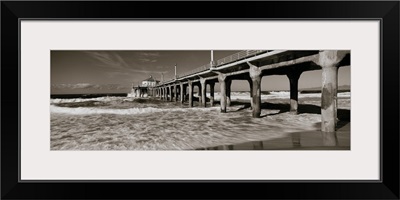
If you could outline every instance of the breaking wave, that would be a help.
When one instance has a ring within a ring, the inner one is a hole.
[[[105,102],[109,102],[117,100],[128,100],[132,98],[122,97],[98,97],[96,98],[80,98],[64,99],[60,98],[50,99],[50,103],[52,104],[65,103],[74,103],[83,102],[94,101]]]
[[[182,112],[205,111],[214,110],[218,109],[217,107],[203,108],[170,108],[164,109],[151,107],[141,108],[116,109],[93,108],[81,107],[74,108],[68,107],[60,107],[52,105],[51,104],[50,109],[51,113],[65,114],[76,115],[87,115],[104,114],[127,115],[135,115],[152,113],[163,112]]]

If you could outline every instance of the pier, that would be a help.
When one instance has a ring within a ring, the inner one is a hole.
[[[188,102],[189,107],[193,107],[194,95],[193,96],[194,87],[198,87],[200,95],[198,99],[200,107],[206,107],[208,101],[210,106],[214,106],[214,94],[215,84],[219,83],[221,96],[220,103],[220,112],[226,113],[231,103],[230,95],[232,82],[236,80],[244,80],[248,82],[250,90],[252,117],[259,118],[261,113],[261,81],[263,77],[267,77],[273,75],[282,75],[287,76],[290,86],[290,112],[295,115],[297,114],[298,104],[298,82],[301,75],[304,71],[318,70],[322,70],[321,105],[321,131],[330,133],[336,131],[337,117],[337,107],[338,71],[339,67],[350,66],[350,50],[304,50],[300,51],[292,50],[245,50],[218,60],[214,61],[212,53],[210,63],[180,75],[176,75],[173,79],[161,82],[152,88],[152,95],[166,101]],[[208,98],[206,91],[208,85],[210,89],[210,95]]]

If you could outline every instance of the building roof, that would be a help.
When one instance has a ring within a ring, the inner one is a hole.
[[[156,81],[151,75],[148,79],[142,80],[145,81],[156,82]]]

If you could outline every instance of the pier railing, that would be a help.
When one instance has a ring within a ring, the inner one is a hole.
[[[218,66],[230,63],[236,61],[246,58],[250,56],[253,56],[261,53],[268,52],[270,52],[267,50],[244,50],[223,58],[218,60],[217,61],[217,66]]]
[[[204,71],[205,71],[211,68],[211,64],[208,64],[204,65],[200,67],[194,69],[190,71],[183,73],[178,76],[179,79],[179,77],[183,77],[193,74],[198,73]]]
[[[216,65],[215,68],[218,68],[219,66],[227,64],[240,60],[253,56],[263,53],[269,52],[273,50],[244,50],[223,58],[216,61]],[[205,71],[209,70],[211,67],[211,63],[210,63],[186,72],[178,75],[177,76],[176,78],[179,78],[187,76]]]

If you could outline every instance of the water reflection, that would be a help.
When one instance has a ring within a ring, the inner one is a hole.
[[[261,141],[255,141],[257,142],[252,142],[253,146],[253,150],[263,150],[264,149],[263,144],[263,142]]]
[[[335,132],[321,132],[322,140],[323,147],[324,146],[338,146],[338,142],[337,133]]]
[[[291,135],[293,147],[301,147],[301,140],[300,133],[292,133]]]
[[[312,131],[310,132],[302,132],[292,133],[285,137],[271,140],[259,141],[255,141],[237,144],[223,145],[204,148],[196,149],[197,150],[350,150],[350,145],[349,136],[341,140],[345,144],[339,145],[338,137],[336,132],[330,132]]]

